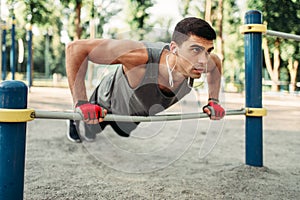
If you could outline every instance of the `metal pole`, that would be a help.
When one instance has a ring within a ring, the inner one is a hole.
[[[186,113],[184,114],[168,114],[164,115],[144,116],[133,116],[109,114],[105,116],[104,121],[110,121],[129,122],[146,122],[163,121],[184,120],[191,119],[206,118],[209,116],[205,113]],[[34,118],[49,119],[64,119],[83,120],[82,116],[78,113],[74,112],[52,111],[35,110],[34,114]],[[241,109],[237,110],[227,110],[226,112],[226,116],[233,115],[243,115],[246,113],[245,109]]]
[[[1,10],[2,6],[1,2],[3,1],[0,0],[0,77],[2,77],[2,30],[4,26],[3,23],[2,18],[2,14]]]
[[[27,27],[27,44],[28,48],[27,65],[27,77],[28,87],[31,87],[32,85],[32,70],[31,66],[32,62],[32,28],[31,24],[28,24]]]
[[[262,108],[262,33],[258,32],[249,32],[245,34],[245,68],[246,90],[246,107],[253,108]],[[245,138],[246,142],[246,164],[252,166],[263,167],[263,136],[262,117],[246,116]],[[249,10],[245,15],[245,24],[262,24],[262,15],[260,11],[254,10]]]
[[[266,34],[272,36],[280,37],[286,39],[291,39],[296,41],[300,41],[300,35],[296,35],[282,32],[277,31],[267,30]]]
[[[2,43],[1,53],[2,55],[2,80],[5,80],[6,78],[6,30],[7,28],[5,22],[3,24],[2,39],[1,43]]]
[[[10,60],[10,65],[11,69],[12,79],[13,80],[15,79],[15,75],[16,61],[16,53],[15,36],[15,27],[16,21],[14,13],[12,17],[12,22],[11,37],[12,43],[11,43]]]
[[[24,181],[25,151],[26,145],[26,122],[0,122],[0,199],[23,199]],[[27,87],[23,82],[10,80],[0,83],[0,108],[17,109],[23,109],[27,108]]]
[[[45,69],[45,78],[49,78],[50,76],[50,68],[49,63],[50,65],[49,59],[50,55],[49,57],[49,48],[50,44],[48,43],[50,43],[49,39],[50,41],[50,36],[48,32],[48,28],[47,30],[47,33],[45,35],[45,48],[44,53],[45,67],[44,65]]]

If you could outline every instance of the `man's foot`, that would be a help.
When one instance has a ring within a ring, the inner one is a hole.
[[[67,122],[68,130],[67,135],[69,140],[73,142],[78,143],[82,142],[77,130],[79,130],[78,125],[74,120],[68,120]]]
[[[80,125],[79,126],[80,131],[80,135],[83,140],[88,142],[92,142],[95,141],[96,137],[96,134],[101,131],[98,131],[98,130],[100,126],[98,125],[100,124],[87,124],[81,121]]]
[[[79,143],[83,141],[92,142],[96,139],[96,134],[101,132],[104,128],[107,125],[105,124],[101,124],[103,125],[97,124],[87,124],[82,121],[80,121],[68,120],[68,127],[69,127],[67,135],[69,140],[73,142]]]

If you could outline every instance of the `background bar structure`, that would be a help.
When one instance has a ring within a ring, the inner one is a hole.
[[[291,39],[296,41],[300,41],[300,36],[298,35],[291,34],[277,31],[269,30],[267,30],[266,35],[272,36],[279,37],[286,39]]]

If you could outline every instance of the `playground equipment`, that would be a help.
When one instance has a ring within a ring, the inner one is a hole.
[[[81,120],[82,118],[80,114],[72,112],[62,112],[40,111],[31,109],[27,109],[27,87],[23,82],[17,81],[5,81],[0,84],[0,169],[0,199],[22,199],[24,186],[24,170],[26,137],[26,122],[36,118],[57,119],[70,119]],[[245,161],[247,165],[259,167],[263,167],[263,147],[262,143],[263,139],[263,126],[262,119],[266,114],[266,110],[262,106],[262,37],[262,33],[281,35],[281,34],[268,31],[262,23],[262,16],[260,12],[252,9],[245,14],[245,26],[242,27],[242,32],[245,36],[245,62],[246,84],[246,98],[245,102],[246,108],[238,110],[230,110],[226,111],[226,116],[233,115],[246,115],[246,121],[245,128],[246,146]],[[191,113],[187,114],[159,115],[149,117],[133,116],[107,115],[103,120],[110,121],[132,121],[136,122],[159,121],[179,120],[201,118],[208,117],[203,113]],[[299,39],[299,36],[293,36],[292,39]],[[283,36],[291,38],[289,34]]]
[[[12,16],[11,31],[11,39],[10,60],[10,68],[12,77],[12,80],[15,80],[15,75],[17,63],[16,60],[17,55],[16,50],[16,38],[15,40],[16,34],[16,22],[15,15]],[[27,71],[26,72],[28,86],[31,87],[32,85],[32,38],[33,36],[31,23],[26,25],[27,33],[27,38],[26,36],[27,42],[27,56],[28,54],[27,63],[27,67],[26,65]],[[7,74],[6,69],[6,59],[7,55],[6,42],[7,44],[6,37],[8,27],[7,26],[5,22],[0,28],[0,31],[2,31],[1,38],[1,44],[0,46],[2,47],[0,52],[1,54],[1,59],[0,67],[1,67],[0,71],[1,76],[0,79],[5,80]]]

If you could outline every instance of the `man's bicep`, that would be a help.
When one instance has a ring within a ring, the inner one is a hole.
[[[115,64],[134,65],[139,64],[145,62],[145,51],[146,53],[145,47],[142,43],[128,40],[119,40],[105,39],[101,39],[103,40],[98,40],[96,41],[92,44],[93,48],[90,52],[89,55],[89,60],[95,63],[100,64]]]
[[[209,66],[210,70],[208,71],[215,71],[213,70],[218,69],[218,71],[221,75],[222,71],[222,62],[220,58],[215,54],[211,54],[210,57]]]

